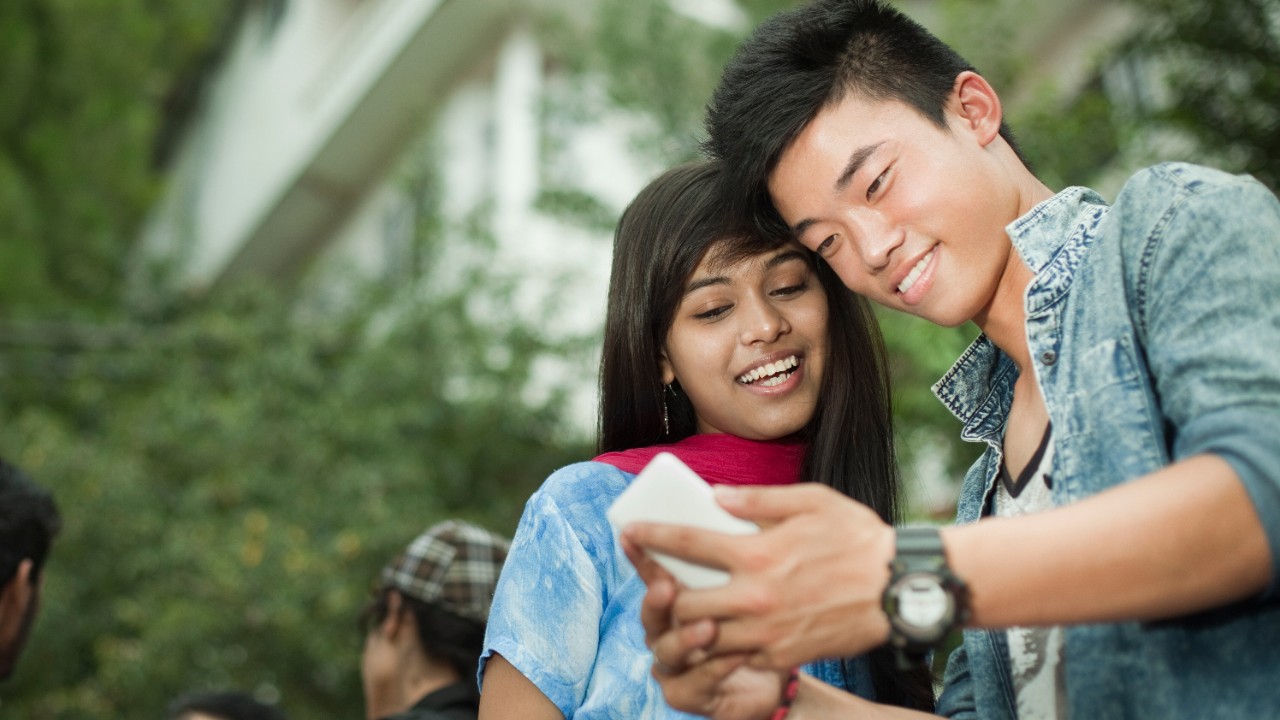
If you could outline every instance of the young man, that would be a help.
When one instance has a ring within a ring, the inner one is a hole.
[[[53,542],[61,527],[61,520],[55,501],[48,491],[38,486],[18,468],[0,459],[0,681],[12,675],[38,614],[43,583],[43,568]]]
[[[361,616],[367,632],[362,659],[362,674],[368,720],[476,720],[479,700],[475,677],[490,606],[497,580],[509,549],[509,541],[476,525],[450,519],[432,527],[418,537],[380,572],[374,598]]]
[[[770,717],[779,703],[787,669],[812,658],[863,652],[888,641],[915,662],[957,627],[966,627],[963,644],[949,659],[939,714],[982,718],[1234,718],[1267,716],[1280,706],[1280,600],[1280,353],[1280,203],[1253,180],[1178,163],[1135,174],[1111,206],[1084,187],[1053,193],[1024,164],[1005,126],[997,93],[962,58],[910,20],[878,1],[829,0],[788,11],[763,24],[727,67],[708,114],[709,149],[735,173],[726,197],[748,199],[739,215],[779,236],[793,236],[828,262],[849,287],[882,304],[950,327],[972,320],[984,332],[934,390],[964,424],[963,438],[988,446],[964,479],[955,528],[891,529],[867,509],[818,487],[722,492],[721,504],[767,529],[747,539],[666,526],[638,525],[625,532],[630,554],[650,584],[644,615],[664,692],[673,706],[718,717]],[[640,547],[726,568],[733,579],[724,589],[677,591],[670,578],[641,555]],[[870,706],[801,677],[793,717],[824,717],[844,707],[860,717],[893,716],[895,709]]]

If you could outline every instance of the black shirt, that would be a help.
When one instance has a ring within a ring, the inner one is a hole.
[[[458,682],[427,694],[406,712],[387,717],[382,720],[476,720],[478,713],[479,696],[474,686],[468,683]]]

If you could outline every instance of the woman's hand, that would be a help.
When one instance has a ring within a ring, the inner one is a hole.
[[[680,588],[647,557],[639,558],[650,590],[646,600],[645,621],[655,653],[664,664],[681,660],[681,651],[697,649],[716,657],[726,678],[731,659],[747,653],[749,667],[779,672],[818,658],[858,655],[884,643],[890,630],[880,604],[894,550],[894,532],[872,510],[825,486],[810,483],[780,488],[716,487],[718,502],[736,516],[757,522],[764,529],[757,535],[728,535],[679,526],[634,523],[622,533],[635,563],[634,550],[642,548],[729,570],[731,581],[723,587],[699,590]],[[654,616],[669,604],[667,631],[663,632],[663,621]]]

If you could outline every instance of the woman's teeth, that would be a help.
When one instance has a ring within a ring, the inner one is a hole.
[[[799,365],[797,359],[794,355],[772,363],[768,363],[738,377],[737,381],[743,384],[751,384],[762,378],[766,378],[759,383],[765,387],[772,387],[780,384],[789,378],[793,369]]]

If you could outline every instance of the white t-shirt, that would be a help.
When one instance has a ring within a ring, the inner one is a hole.
[[[1063,630],[1061,626],[1045,627],[1014,627],[1006,631],[1019,720],[1063,720],[1067,719],[1063,655]],[[1051,470],[1053,457],[1052,429],[1047,427],[1041,443],[1027,466],[1016,480],[1002,466],[995,499],[995,515],[1001,517],[1014,517],[1039,512],[1053,507]]]

